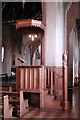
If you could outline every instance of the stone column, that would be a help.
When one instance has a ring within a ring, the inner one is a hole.
[[[51,65],[62,66],[62,58],[63,48],[64,42],[63,44],[64,40],[63,42],[64,38],[64,18],[63,7],[63,3],[59,2],[47,2],[45,3],[46,5],[46,23],[45,38],[45,64],[47,65]]]
[[[0,73],[2,73],[2,41],[0,41],[0,54],[1,52],[0,59]],[[1,35],[0,38],[1,40]]]
[[[2,73],[2,23],[1,25],[2,21],[2,3],[0,1],[0,54],[1,52],[0,59],[0,73]]]

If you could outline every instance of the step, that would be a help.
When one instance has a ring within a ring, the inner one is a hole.
[[[45,108],[50,109],[48,108],[53,109],[62,109],[62,106],[60,104],[60,100],[55,99],[57,100],[55,100],[53,96],[54,95],[51,95],[45,94],[44,99],[44,104]]]

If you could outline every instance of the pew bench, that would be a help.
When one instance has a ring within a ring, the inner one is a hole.
[[[0,96],[2,93],[2,96],[8,95],[9,101],[9,105],[10,103],[13,107],[13,110],[12,115],[15,117],[20,117],[25,114],[26,111],[27,113],[28,107],[28,100],[26,100],[28,99],[24,100],[23,91],[15,92],[11,92],[13,91],[9,92],[11,91],[0,91]],[[27,105],[27,106],[26,107],[26,105]]]
[[[5,81],[9,80],[8,79],[8,77],[7,73],[2,73],[4,74],[0,74],[0,80]]]
[[[0,86],[0,90],[5,91],[16,91],[16,83],[1,83]]]
[[[12,107],[9,103],[8,95],[7,95],[0,97],[0,119],[8,118],[12,118],[12,114],[13,106]]]
[[[0,75],[0,79],[2,82],[6,82],[7,80],[7,82],[11,81],[12,82],[16,81],[16,75],[7,76],[9,75],[7,73],[3,73],[1,74]]]

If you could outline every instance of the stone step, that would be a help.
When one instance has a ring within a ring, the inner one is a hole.
[[[47,90],[45,91],[44,92],[44,104],[45,108],[52,109],[62,109],[62,107],[60,103],[60,100],[56,99],[54,99],[54,95],[47,94]]]

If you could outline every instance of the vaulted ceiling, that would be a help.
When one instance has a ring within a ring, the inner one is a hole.
[[[42,20],[42,15],[41,2],[25,2],[23,6],[23,2],[2,2],[2,20],[5,21],[9,21],[14,20],[14,21],[22,19],[31,19]]]

